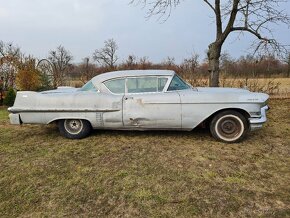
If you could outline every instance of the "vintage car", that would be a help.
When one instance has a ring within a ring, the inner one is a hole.
[[[118,71],[101,74],[93,78],[81,88],[61,87],[55,90],[41,92],[19,91],[13,107],[9,108],[11,124],[48,124],[56,122],[62,136],[72,139],[79,139],[88,136],[92,129],[140,130],[180,130],[189,131],[202,124],[209,126],[211,134],[218,140],[230,143],[239,141],[251,130],[259,129],[266,120],[267,103],[268,95],[261,93],[254,93],[245,89],[227,88],[196,88],[192,87],[179,77],[174,71],[164,70],[134,70],[130,71]]]

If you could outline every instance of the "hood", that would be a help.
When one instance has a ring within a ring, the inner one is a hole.
[[[260,103],[265,102],[268,100],[269,96],[268,94],[255,92],[251,92],[248,90],[246,89],[232,88],[212,87],[214,88],[206,87],[199,87],[198,86],[197,91],[201,93],[206,93],[213,96],[220,97],[222,96],[221,100],[222,99],[239,99],[240,102],[250,102],[254,103],[255,102]]]
[[[215,88],[203,87],[199,87],[189,90],[183,90],[179,92],[182,98],[183,103],[219,103],[262,103],[266,102],[269,97],[270,96],[264,93],[250,92],[250,91],[246,89],[230,88],[219,88],[213,87]]]
[[[245,89],[234,88],[230,88],[214,87],[213,88],[207,87],[198,87],[196,88],[198,92],[202,92],[217,93],[246,93],[250,92],[249,90]]]

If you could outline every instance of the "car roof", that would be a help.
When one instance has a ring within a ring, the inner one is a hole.
[[[110,79],[118,78],[122,77],[126,77],[145,76],[172,76],[176,73],[174,71],[168,70],[126,70],[124,71],[116,71],[105,73],[95,76],[92,80],[92,81],[94,84],[98,84]]]

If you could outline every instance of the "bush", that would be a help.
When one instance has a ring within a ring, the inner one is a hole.
[[[13,88],[9,88],[7,93],[4,99],[3,104],[7,106],[13,106],[16,96],[16,94]]]
[[[17,72],[16,80],[17,88],[20,90],[31,91],[35,91],[41,86],[41,82],[40,73],[39,71],[30,67],[31,68],[27,67],[23,69],[20,69],[18,73]]]

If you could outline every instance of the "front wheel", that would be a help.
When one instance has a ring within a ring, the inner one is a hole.
[[[244,138],[248,131],[248,124],[246,118],[240,113],[236,111],[231,110],[227,110],[219,113],[213,118],[210,124],[210,130],[212,135],[217,139],[224,142],[231,143],[238,142],[242,140]]]
[[[64,120],[60,120],[58,123],[59,130],[62,136],[63,136],[70,139],[79,139],[84,138],[90,134],[92,128],[90,123],[86,120],[76,119],[68,119]]]

